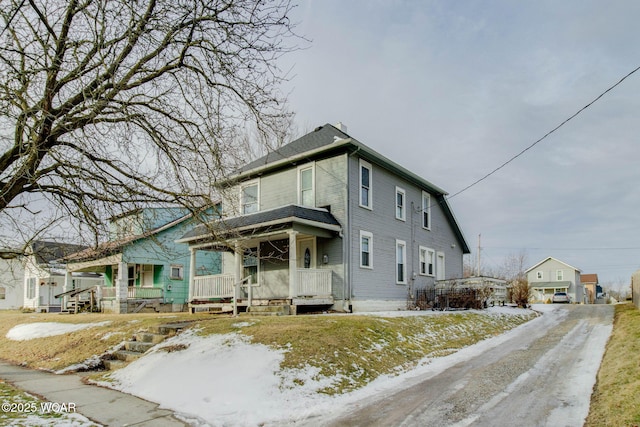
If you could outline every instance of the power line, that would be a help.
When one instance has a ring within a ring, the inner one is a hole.
[[[573,114],[543,136],[493,170],[464,188],[450,196],[446,199],[450,199],[462,193],[483,181],[506,166],[545,139],[599,100],[605,95],[619,85],[625,80],[639,70],[640,70],[640,67],[638,67],[632,71],[619,80],[619,81],[607,89],[586,105]]]

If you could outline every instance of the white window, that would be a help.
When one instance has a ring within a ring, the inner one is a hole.
[[[35,277],[31,277],[27,279],[27,291],[26,298],[31,299],[35,298],[36,288],[36,278]]]
[[[175,280],[181,280],[183,279],[184,267],[183,265],[174,264],[170,266],[170,279]]]
[[[431,217],[430,213],[431,203],[431,198],[429,193],[422,191],[422,227],[426,229],[431,229]]]
[[[372,209],[372,169],[371,164],[363,160],[360,160],[359,167],[359,178],[360,184],[359,205],[365,208]]]
[[[563,279],[563,270],[557,270],[556,275],[556,280],[558,281],[562,281]]]
[[[406,263],[406,242],[401,240],[396,240],[396,284],[406,284],[407,280]]]
[[[373,237],[372,233],[364,231],[360,231],[360,267],[365,268],[372,268]]]
[[[314,174],[314,169],[313,165],[309,166],[302,167],[298,169],[298,186],[299,192],[298,203],[303,206],[315,207]]]
[[[241,214],[247,214],[259,211],[259,185],[257,181],[245,184],[241,188]]]
[[[541,271],[537,271],[536,274],[536,278],[539,280],[543,279],[543,272]]]
[[[435,276],[435,250],[421,246],[420,246],[419,250],[420,262],[420,274],[422,275]]]
[[[441,252],[438,252],[437,255],[436,276],[436,280],[444,280],[446,276],[445,271],[445,254]]]
[[[405,219],[405,214],[406,194],[405,190],[399,187],[396,187],[396,198],[395,196],[396,202],[396,207],[395,212],[396,219],[404,221]]]

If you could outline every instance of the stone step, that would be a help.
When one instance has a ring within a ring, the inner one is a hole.
[[[126,366],[126,362],[121,360],[116,359],[112,359],[110,360],[103,360],[103,363],[106,370],[114,370],[119,369],[125,366]]]
[[[129,341],[128,340],[125,344],[125,350],[135,352],[141,353],[145,353],[147,351],[156,344],[152,342]]]
[[[120,360],[124,362],[130,362],[136,360],[142,356],[142,353],[138,352],[131,351],[125,350],[118,350],[113,353],[113,356],[118,360]]]
[[[289,305],[278,305],[276,306],[255,306],[247,307],[247,313],[254,316],[273,316],[290,315],[291,313]]]
[[[163,335],[171,336],[176,334],[187,327],[193,324],[193,321],[187,321],[183,322],[179,322],[166,324],[155,326],[149,328],[152,333]]]
[[[165,340],[167,337],[166,335],[149,332],[137,332],[135,336],[136,341],[140,342],[157,344]]]

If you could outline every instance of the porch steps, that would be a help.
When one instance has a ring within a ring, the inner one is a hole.
[[[109,359],[104,359],[103,364],[107,370],[113,370],[121,368],[125,366],[129,363],[143,356],[149,350],[156,345],[162,342],[167,338],[175,335],[183,329],[191,324],[191,322],[177,322],[175,323],[165,324],[149,328],[149,332],[139,332],[134,335],[131,340],[124,343],[124,348],[116,351],[111,354]]]
[[[247,308],[246,314],[253,316],[274,316],[291,315],[291,309],[289,305],[257,305],[255,306],[251,306]]]

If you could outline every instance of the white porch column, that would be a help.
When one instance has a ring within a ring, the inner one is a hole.
[[[234,251],[235,255],[235,270],[234,291],[234,295],[233,312],[234,316],[238,314],[237,307],[237,302],[239,295],[239,290],[241,283],[242,278],[243,258],[244,253],[241,247],[238,242],[236,242]]]
[[[297,291],[297,236],[298,232],[294,230],[288,231],[289,237],[289,298],[295,298]]]
[[[67,269],[65,269],[65,279],[63,287],[63,292],[66,292],[72,290],[72,272]],[[62,310],[66,310],[68,303],[69,297],[65,295],[62,299],[61,303],[62,305]]]
[[[116,313],[127,313],[128,282],[128,265],[124,262],[120,262],[118,265],[118,275],[115,281],[115,288],[116,293],[115,298],[115,309]]]
[[[189,280],[188,303],[192,301],[194,293],[195,280],[196,264],[196,254],[197,252],[195,248],[189,248],[190,254]]]

